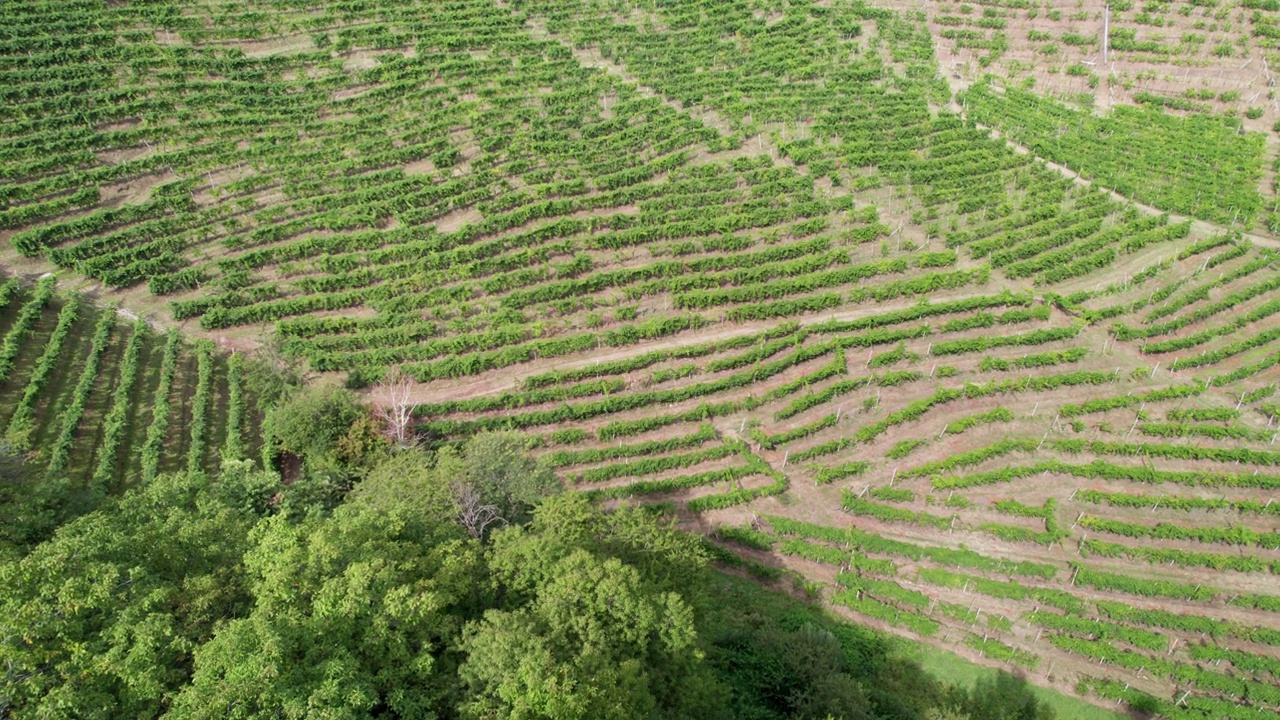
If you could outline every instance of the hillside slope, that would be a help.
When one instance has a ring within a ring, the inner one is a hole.
[[[458,442],[482,429],[524,429],[568,483],[604,501],[670,502],[686,523],[824,584],[826,599],[863,620],[994,663],[1020,666],[1037,682],[1183,717],[1265,717],[1276,711],[1280,552],[1276,427],[1280,267],[1262,219],[1265,141],[1229,121],[1137,111],[1090,116],[989,78],[956,96],[938,69],[930,26],[917,17],[850,2],[401,2],[360,0],[328,6],[267,2],[8,3],[0,132],[0,228],[26,264],[63,268],[131,303],[148,291],[169,303],[165,320],[201,336],[275,343],[285,354],[365,388],[395,369],[413,377],[418,428],[429,443]],[[157,468],[208,464],[225,433],[219,420],[206,439],[164,446]],[[187,376],[225,372],[205,347],[180,353]],[[91,322],[71,314],[67,343],[92,357]],[[29,312],[44,346],[58,333],[56,304]],[[48,382],[56,408],[75,385],[73,364]],[[118,363],[125,331],[112,328],[102,363]],[[5,306],[10,328],[30,302],[24,293]],[[34,436],[42,445],[60,413],[43,413]],[[35,368],[40,350],[31,342],[15,367]],[[162,367],[162,341],[149,339],[146,360]],[[1066,176],[1032,152],[1078,171],[1093,183]],[[0,391],[15,399],[26,391],[16,375]]]

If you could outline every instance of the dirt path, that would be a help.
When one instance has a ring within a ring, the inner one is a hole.
[[[0,237],[0,266],[7,274],[23,276],[31,280],[48,273],[59,273],[58,290],[83,293],[98,306],[111,302],[118,306],[118,313],[124,321],[132,322],[141,317],[158,333],[176,327],[189,337],[214,341],[223,350],[235,350],[250,352],[264,345],[262,338],[268,335],[272,328],[266,325],[233,327],[217,330],[204,330],[199,325],[199,320],[175,321],[170,304],[172,296],[153,295],[144,283],[121,289],[109,288],[98,281],[59,267],[44,258],[29,258],[19,255],[4,239]]]

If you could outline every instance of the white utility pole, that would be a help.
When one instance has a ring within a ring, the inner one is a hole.
[[[1102,43],[1103,62],[1104,66],[1108,64],[1109,30],[1109,3],[1104,6],[1104,23]]]

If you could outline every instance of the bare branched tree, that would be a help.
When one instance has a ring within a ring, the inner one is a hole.
[[[392,367],[374,389],[375,416],[383,423],[386,436],[402,449],[412,446],[416,440],[412,430],[413,404],[411,400],[413,385],[412,378],[400,371],[399,367]]]
[[[496,505],[484,503],[479,489],[468,483],[459,482],[452,486],[455,505],[458,511],[459,521],[471,536],[478,539],[483,537],[487,528],[496,522],[505,522],[499,513],[499,509]]]

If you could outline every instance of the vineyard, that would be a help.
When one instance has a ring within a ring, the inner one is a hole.
[[[27,454],[35,469],[88,507],[139,482],[146,482],[158,473],[187,469],[212,472],[222,460],[250,458],[255,443],[249,430],[255,419],[251,403],[246,403],[241,355],[217,353],[211,341],[187,342],[178,331],[159,332],[142,320],[129,320],[110,306],[98,306],[80,294],[58,292],[52,275],[31,286],[13,277],[0,284],[0,419],[5,445]]]
[[[458,0],[428,4],[397,0],[102,3],[1,1],[0,88],[0,262],[33,278],[0,283],[0,430],[50,477],[101,495],[173,470],[213,470],[223,458],[257,456],[241,353],[222,350],[267,345],[325,382],[344,383],[376,402],[389,377],[411,377],[414,428],[429,447],[458,444],[484,430],[520,429],[565,483],[604,504],[658,504],[708,535],[724,562],[768,578],[792,571],[846,616],[1115,708],[1153,711],[1166,718],[1273,718],[1280,704],[1280,454],[1280,295],[1265,136],[1235,119],[1149,107],[1091,115],[1008,79],[975,78],[956,94],[936,52],[972,24],[988,43],[1015,3],[958,5],[956,22],[849,1]]]
[[[1137,104],[1189,115],[1211,113],[1241,119],[1253,130],[1269,129],[1277,119],[1276,97],[1271,89],[1270,67],[1277,60],[1280,6],[1270,0],[1244,0],[1141,3],[1124,0],[1103,4],[1036,2],[1025,0],[982,0],[973,3],[927,2],[921,6],[938,41],[941,64],[952,77],[968,83],[991,71],[1079,107],[1109,108]]]

